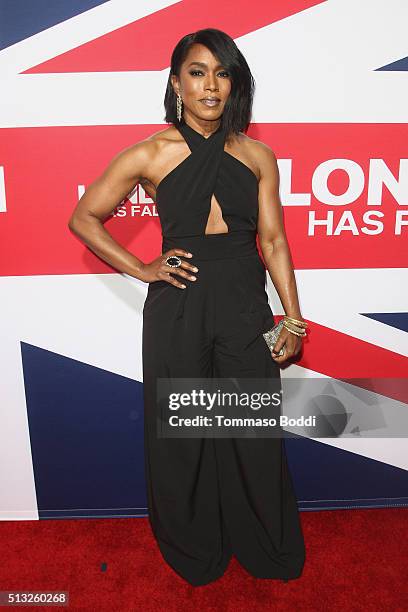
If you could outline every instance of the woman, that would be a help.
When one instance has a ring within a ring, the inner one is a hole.
[[[233,553],[252,576],[286,580],[300,577],[305,559],[304,541],[282,438],[209,437],[183,438],[158,437],[155,387],[158,378],[261,378],[280,381],[279,365],[299,352],[304,334],[290,254],[284,230],[279,195],[279,175],[275,155],[268,146],[245,135],[251,116],[254,81],[244,57],[228,34],[208,28],[183,37],[173,51],[165,100],[166,122],[174,124],[119,153],[101,176],[86,191],[69,221],[69,227],[99,256],[114,267],[149,284],[143,312],[143,356],[146,483],[150,524],[162,554],[171,567],[193,586],[204,585],[222,576]],[[156,202],[163,232],[162,254],[150,263],[144,263],[113,240],[101,223],[138,182]],[[262,334],[275,324],[265,289],[265,269],[255,244],[257,234],[265,262],[287,315],[272,356]]]

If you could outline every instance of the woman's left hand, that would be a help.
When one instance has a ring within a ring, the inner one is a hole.
[[[302,337],[296,335],[290,332],[284,327],[283,327],[280,332],[279,336],[276,342],[272,353],[271,354],[275,362],[281,363],[299,353],[302,346]],[[282,347],[284,349],[284,353],[280,357],[278,354]]]

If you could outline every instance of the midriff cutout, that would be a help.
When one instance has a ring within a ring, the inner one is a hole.
[[[224,219],[223,220],[222,210],[214,194],[213,194],[211,199],[211,203],[210,212],[207,221],[205,231],[205,235],[223,233],[229,233],[229,228]]]

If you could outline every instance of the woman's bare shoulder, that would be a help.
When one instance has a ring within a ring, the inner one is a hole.
[[[243,144],[252,152],[254,156],[258,157],[258,156],[269,159],[274,158],[276,159],[274,152],[270,146],[263,142],[250,137],[244,133],[240,132],[239,136]]]
[[[114,165],[121,168],[125,171],[131,172],[138,178],[139,182],[143,182],[143,179],[149,179],[152,166],[156,160],[161,158],[164,151],[172,143],[177,143],[180,139],[180,135],[178,131],[173,125],[164,129],[159,130],[132,144],[118,152],[113,159]]]
[[[133,155],[139,157],[144,155],[147,161],[151,161],[153,156],[160,152],[163,147],[170,143],[180,141],[180,135],[178,131],[173,125],[164,129],[156,131],[143,139],[129,146],[120,153],[126,153],[131,156]]]
[[[181,141],[181,136],[179,131],[175,126],[170,126],[163,129],[157,131],[153,133],[140,142],[139,144],[144,143],[151,143],[158,147],[162,146],[168,143],[177,142]]]
[[[259,181],[264,177],[276,175],[277,171],[277,164],[276,157],[271,147],[262,141],[255,139],[242,132],[240,132],[236,137],[236,141],[238,145],[236,150],[241,152],[242,156],[242,161],[247,161],[247,165],[251,167],[257,176]]]
[[[272,148],[267,144],[259,140],[250,137],[240,132],[240,137],[242,138],[242,142],[247,149],[249,154],[258,166],[260,176],[268,172],[276,172],[277,166],[277,161],[276,156]]]

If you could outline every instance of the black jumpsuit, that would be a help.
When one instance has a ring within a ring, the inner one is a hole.
[[[183,259],[198,266],[195,282],[173,275],[187,286],[184,290],[164,281],[150,282],[143,312],[143,341],[142,350],[144,387],[145,469],[149,518],[152,530],[164,559],[182,577],[194,586],[206,584],[223,575],[233,553],[247,572],[258,578],[292,579],[301,576],[305,558],[305,547],[293,487],[282,438],[161,438],[157,435],[155,415],[156,377],[274,377],[280,379],[279,367],[271,356],[261,333],[276,323],[265,292],[266,272],[256,246],[256,235],[258,212],[258,181],[254,173],[242,162],[225,151],[225,132],[222,125],[207,139],[183,121],[176,125],[190,149],[190,155],[160,181],[156,194],[156,201],[163,234],[162,253],[176,247],[192,252],[193,257]],[[214,193],[229,231],[218,234],[204,234]]]

